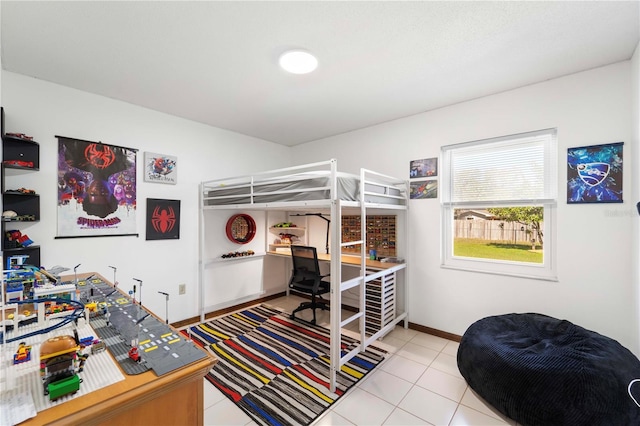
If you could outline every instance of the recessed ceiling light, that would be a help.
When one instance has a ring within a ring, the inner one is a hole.
[[[318,61],[316,57],[306,51],[300,50],[292,50],[283,53],[279,59],[279,65],[285,70],[291,73],[298,74],[305,74],[314,71],[318,65]]]

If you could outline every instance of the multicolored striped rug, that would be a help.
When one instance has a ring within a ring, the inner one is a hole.
[[[309,425],[349,389],[384,359],[387,351],[371,346],[343,365],[338,375],[335,393],[330,391],[329,381],[330,361],[329,330],[322,327],[303,324],[289,319],[289,315],[266,305],[261,305],[187,328],[181,331],[200,345],[209,349],[219,360],[205,378],[222,392],[260,425]],[[348,336],[341,335],[341,349],[343,354],[358,345],[359,341]]]

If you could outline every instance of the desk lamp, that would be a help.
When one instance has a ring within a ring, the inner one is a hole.
[[[291,216],[316,216],[326,221],[327,223],[325,246],[326,254],[329,254],[329,242],[330,224],[331,220],[321,213],[306,213],[304,214],[294,214]]]

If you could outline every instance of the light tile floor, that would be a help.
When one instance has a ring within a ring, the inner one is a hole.
[[[413,330],[398,327],[381,340],[385,348],[390,352],[387,358],[372,372],[351,389],[313,423],[318,426],[335,425],[428,425],[474,426],[505,425],[517,426],[516,422],[503,416],[480,398],[468,387],[458,370],[456,360],[458,343]],[[236,406],[205,380],[204,385],[204,421],[206,425],[255,425],[251,418]],[[267,303],[290,312],[303,300],[295,295],[272,300]],[[329,312],[317,310],[318,324],[327,326],[329,319]],[[303,318],[310,318],[311,312],[307,310],[301,313]],[[343,318],[352,314],[343,311]],[[352,328],[357,330],[357,323]]]

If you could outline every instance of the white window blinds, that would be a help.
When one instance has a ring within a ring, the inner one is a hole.
[[[539,131],[442,147],[445,178],[443,183],[442,202],[453,205],[477,204],[481,203],[485,205],[498,204],[546,203],[555,201],[557,197],[556,167],[554,159],[556,155],[556,129],[549,129]]]

